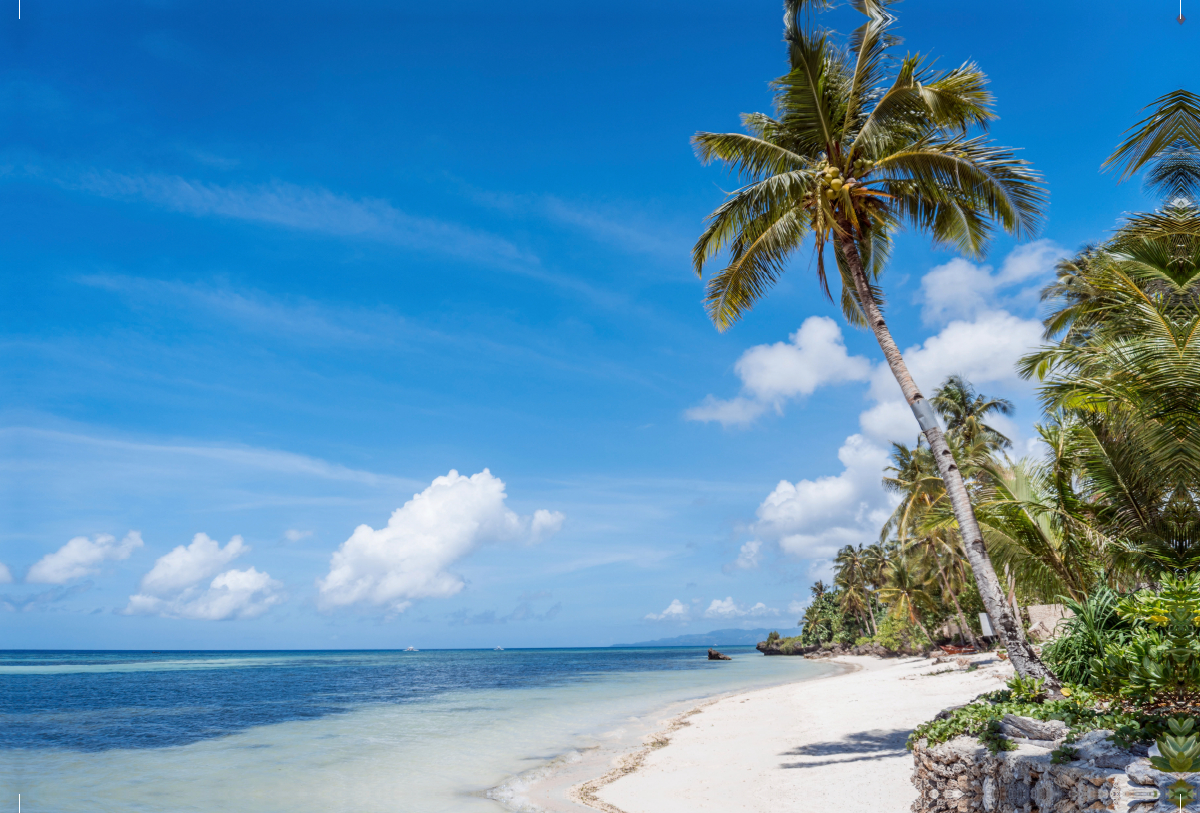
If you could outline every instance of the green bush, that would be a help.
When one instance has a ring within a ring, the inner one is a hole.
[[[1082,602],[1065,599],[1064,604],[1075,614],[1061,623],[1060,636],[1044,645],[1042,658],[1061,680],[1072,683],[1084,684],[1090,681],[1093,660],[1104,656],[1106,647],[1110,645],[1123,646],[1129,642],[1133,625],[1118,614],[1119,595],[1108,587],[1100,585]]]
[[[1153,724],[1143,729],[1142,722],[1155,722],[1127,713],[1108,713],[1093,708],[1094,698],[1085,691],[1074,692],[1072,697],[1039,703],[1015,699],[1011,690],[1001,690],[980,697],[974,702],[952,712],[944,719],[929,721],[918,726],[909,737],[908,748],[924,737],[932,746],[962,735],[976,736],[992,753],[1017,747],[1000,733],[999,722],[1006,713],[1042,720],[1059,720],[1065,722],[1069,728],[1068,743],[1089,730],[1121,728],[1133,740],[1125,742],[1126,747],[1134,741],[1152,739],[1161,732],[1160,726]]]
[[[1102,692],[1140,706],[1189,708],[1196,692],[1200,691],[1200,638],[1196,630],[1200,623],[1200,573],[1177,577],[1163,575],[1159,591],[1144,590],[1120,600],[1116,612],[1133,627],[1127,638],[1106,644],[1103,656],[1092,658],[1092,684]]]
[[[874,637],[874,641],[888,649],[897,652],[918,652],[926,649],[933,644],[916,625],[911,623],[907,618],[898,618],[889,614],[880,618],[878,625],[878,634]]]

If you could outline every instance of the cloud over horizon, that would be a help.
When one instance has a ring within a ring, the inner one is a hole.
[[[332,555],[328,574],[318,581],[318,604],[323,610],[362,604],[402,613],[417,599],[452,597],[464,588],[463,578],[447,569],[483,544],[506,541],[538,542],[558,532],[565,519],[561,513],[540,509],[531,516],[522,518],[505,506],[506,495],[504,482],[485,469],[469,478],[453,470],[437,479],[392,514],[386,526],[377,530],[363,523]]]
[[[90,538],[82,536],[72,538],[56,552],[44,556],[31,567],[25,578],[26,583],[59,585],[97,573],[103,561],[115,561],[128,559],[136,549],[144,545],[139,532],[131,531],[119,542],[110,534],[97,534]],[[11,575],[5,567],[0,576],[6,575],[11,582]]]
[[[282,583],[253,567],[243,570],[232,569],[220,572],[227,564],[251,550],[240,536],[234,536],[224,547],[203,533],[197,533],[188,546],[178,546],[157,560],[151,570],[142,577],[139,593],[131,596],[123,615],[159,615],[163,617],[211,621],[255,618],[283,600]],[[213,576],[206,588],[200,583]]]

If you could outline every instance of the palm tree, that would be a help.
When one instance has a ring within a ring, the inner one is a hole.
[[[818,276],[827,293],[824,252],[830,242],[842,284],[841,306],[852,323],[871,327],[930,447],[956,517],[982,598],[1019,674],[1045,679],[1052,690],[1058,683],[1034,653],[1004,597],[975,518],[965,483],[931,408],[914,381],[882,315],[876,281],[890,249],[892,232],[904,223],[971,256],[981,256],[996,224],[1017,236],[1033,232],[1045,201],[1038,174],[1011,152],[967,131],[994,118],[985,75],[972,63],[939,73],[920,55],[899,59],[891,84],[885,83],[890,51],[898,42],[886,0],[858,0],[854,6],[868,18],[850,37],[846,48],[837,47],[828,30],[800,25],[801,12],[826,5],[822,0],[788,0],[785,22],[791,70],[774,82],[777,116],[756,113],[742,116],[748,133],[698,133],[693,140],[702,161],[723,161],[750,181],[714,211],[692,254],[698,274],[712,257],[728,249],[728,265],[708,280],[706,309],[719,330],[728,328],[758,301],[784,270],[788,259],[811,237],[815,246]]]
[[[839,605],[841,610],[854,616],[864,630],[877,634],[870,612],[871,597],[868,588],[864,563],[865,553],[861,545],[857,548],[847,544],[839,551],[834,560],[836,568],[835,584],[839,591]]]
[[[1012,402],[1006,399],[988,397],[976,392],[970,382],[959,375],[952,375],[935,391],[930,403],[945,422],[947,433],[958,433],[965,444],[971,444],[980,439],[991,449],[1011,448],[1011,440],[984,421],[989,414],[996,413],[1006,416],[1012,414],[1014,408]]]
[[[932,529],[925,527],[934,506],[945,502],[945,490],[927,446],[920,445],[911,450],[903,444],[893,444],[892,465],[886,469],[883,484],[886,490],[901,496],[901,500],[881,531],[881,540],[894,534],[902,553],[923,558],[941,583],[944,598],[949,599],[955,610],[958,623],[963,635],[974,645],[977,641],[958,600],[951,576],[961,561],[958,535],[944,528]],[[958,427],[948,429],[948,440],[956,443]],[[969,384],[959,379],[962,391],[972,391]],[[955,458],[963,459],[961,454]]]
[[[1071,437],[1082,498],[1114,548],[1111,563],[1118,574],[1153,577],[1156,570],[1200,568],[1200,204],[1200,97],[1180,89],[1152,102],[1150,115],[1132,127],[1105,167],[1121,167],[1123,181],[1146,169],[1146,187],[1166,197],[1161,209],[1128,217],[1112,238],[1059,265],[1057,280],[1042,295],[1054,306],[1045,323],[1045,338],[1055,342],[1022,359],[1021,374],[1043,380],[1042,396],[1046,410],[1060,415],[1066,434]]]
[[[901,558],[892,563],[886,585],[879,590],[880,598],[891,606],[891,612],[894,617],[907,619],[918,626],[931,643],[933,638],[923,623],[918,613],[919,608],[936,610],[937,603],[927,589],[929,579],[921,578],[913,567]]]

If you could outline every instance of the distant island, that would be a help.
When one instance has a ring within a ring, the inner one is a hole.
[[[771,630],[765,629],[723,629],[700,634],[692,634],[635,643],[613,644],[613,648],[684,646],[710,646],[755,645],[766,638]]]

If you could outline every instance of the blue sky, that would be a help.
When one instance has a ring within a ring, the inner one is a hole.
[[[696,162],[687,140],[695,130],[736,130],[739,112],[769,109],[768,81],[785,69],[778,2],[419,4],[48,3],[30,0],[1,24],[0,129],[4,272],[0,278],[0,495],[0,647],[207,648],[602,645],[730,626],[789,626],[832,548],[872,538],[888,505],[877,484],[888,441],[913,439],[871,336],[841,326],[836,309],[820,298],[806,256],[744,323],[721,335],[706,321],[687,251],[731,178]],[[1046,174],[1053,202],[1039,243],[999,241],[982,265],[903,237],[885,280],[893,329],[925,388],[958,371],[1020,405],[1011,429],[1023,449],[1037,415],[1030,386],[1013,378],[1011,361],[1037,340],[1037,292],[1057,255],[1103,236],[1121,212],[1148,206],[1135,184],[1120,186],[1097,168],[1144,104],[1194,77],[1196,24],[1176,25],[1172,4],[908,2],[897,7],[908,49],[937,53],[946,67],[973,58],[990,74],[998,101],[997,141],[1019,147]],[[843,9],[829,19],[846,31],[856,20]]]

